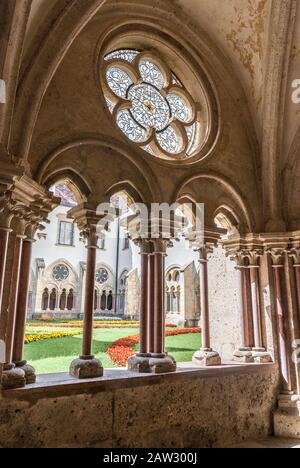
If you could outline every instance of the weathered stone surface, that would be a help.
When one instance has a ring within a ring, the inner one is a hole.
[[[1,385],[2,389],[12,389],[24,387],[26,383],[25,373],[22,369],[16,368],[11,368],[13,369],[6,370],[2,372]]]
[[[70,369],[70,375],[71,375],[80,379],[86,379],[102,377],[103,375],[103,367],[100,360],[94,358],[92,359],[85,359],[79,358],[74,360],[71,364]]]
[[[279,437],[290,438],[300,438],[300,395],[280,395],[278,401],[278,408],[274,416],[274,429],[275,435]]]
[[[252,354],[251,348],[240,348],[236,350],[233,355],[233,361],[238,362],[249,363],[254,362],[254,358]]]
[[[26,385],[32,384],[36,382],[36,376],[35,369],[25,361],[24,361],[20,363],[16,363],[16,366],[17,368],[22,370],[25,374]]]
[[[216,352],[212,350],[207,351],[205,350],[201,350],[196,352],[193,356],[192,360],[195,365],[207,367],[205,366],[217,366],[221,365],[221,359],[220,355]]]
[[[115,431],[116,443],[118,447],[150,447],[154,448],[165,447],[202,447],[225,446],[255,437],[263,436],[271,432],[272,424],[272,409],[276,403],[276,396],[277,379],[275,374],[251,376],[242,373],[241,375],[207,379],[196,378],[170,384],[164,384],[139,388],[117,390],[115,398]],[[148,402],[141,405],[141,401]]]
[[[204,378],[191,374],[183,376],[172,374],[168,376],[146,377],[147,385],[140,384],[131,388],[122,386],[113,390],[106,389],[95,393],[42,398],[32,396],[25,400],[0,399],[0,446],[5,447],[168,447],[199,447],[228,446],[246,440],[263,437],[272,432],[272,412],[276,402],[278,378],[273,366],[263,372],[259,371],[250,373],[246,370],[238,374]]]
[[[146,373],[152,373],[156,374],[167,373],[176,371],[176,362],[172,356],[167,355],[163,358],[144,357],[136,355],[129,358],[127,366],[129,370],[133,372]]]

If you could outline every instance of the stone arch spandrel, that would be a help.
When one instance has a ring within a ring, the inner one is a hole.
[[[81,179],[85,181],[85,186],[89,187],[90,195],[89,199],[98,202],[109,199],[109,195],[114,193],[122,188],[127,188],[129,192],[135,192],[144,202],[148,203],[161,198],[160,190],[155,177],[150,168],[144,162],[136,162],[136,159],[113,143],[110,144],[105,137],[101,139],[89,139],[72,142],[59,148],[46,157],[43,162],[36,171],[36,178],[42,183],[50,179],[50,180],[65,172],[75,174],[77,180]]]
[[[225,204],[237,215],[241,225],[249,232],[253,232],[259,228],[260,220],[260,213],[254,213],[250,207],[250,203],[238,188],[225,178],[215,173],[208,173],[197,174],[182,183],[175,196],[179,202],[183,200],[186,202],[190,200],[195,202],[204,204],[204,220],[206,225],[213,225],[216,213],[219,207]]]

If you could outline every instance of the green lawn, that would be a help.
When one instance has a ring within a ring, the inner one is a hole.
[[[45,373],[64,372],[68,371],[69,366],[72,360],[81,353],[81,335],[74,336],[36,342],[25,345],[25,359],[34,366],[38,374]],[[93,351],[96,357],[101,360],[105,368],[114,367],[106,352],[106,350],[112,342],[120,338],[137,334],[138,328],[116,328],[114,329],[94,329]],[[169,353],[173,355],[177,362],[189,361],[194,353],[200,346],[200,334],[196,333],[195,334],[179,335],[166,338],[166,348]],[[69,331],[73,329],[67,328],[49,328],[35,329],[31,328],[26,333],[31,334],[39,332]]]

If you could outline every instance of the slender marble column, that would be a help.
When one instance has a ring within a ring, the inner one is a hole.
[[[149,243],[145,241],[140,243],[141,267],[141,273],[140,286],[141,290],[140,299],[140,350],[138,356],[147,356],[149,348],[148,337],[149,318],[148,315],[148,291],[149,283],[148,279],[149,267]]]
[[[245,309],[246,331],[246,345],[253,349],[254,345],[254,337],[253,314],[252,306],[251,285],[250,270],[249,266],[245,266],[245,271],[244,292],[245,298],[245,303],[246,307]]]
[[[254,333],[254,347],[257,349],[262,349],[262,332],[261,317],[261,313],[259,293],[259,280],[258,276],[259,266],[251,265],[250,267],[251,294],[252,302],[253,323]]]
[[[8,279],[10,291],[9,289],[8,304],[8,309],[5,340],[5,358],[6,362],[4,365],[1,380],[1,385],[3,389],[20,388],[26,386],[26,378],[25,373],[22,369],[16,368],[15,364],[12,361],[12,356],[14,337],[16,318],[17,297],[20,273],[21,256],[22,254],[23,235],[17,234],[13,236],[12,241],[8,248],[11,249],[12,259],[12,264],[11,271],[6,275],[10,274],[12,278]]]
[[[237,287],[240,318],[241,328],[241,348],[246,348],[246,336],[247,332],[246,328],[245,311],[246,306],[245,301],[244,289],[245,285],[245,267],[243,266],[238,266],[236,267],[237,275],[237,279],[238,289]]]
[[[88,230],[87,243],[87,256],[86,275],[85,294],[84,315],[83,330],[82,351],[82,355],[71,363],[70,374],[81,379],[94,378],[103,376],[103,368],[101,362],[92,355],[93,322],[94,313],[95,285],[96,262],[97,236],[96,232],[92,229]]]
[[[0,228],[0,311],[1,309],[2,299],[4,282],[5,274],[5,269],[7,253],[9,235],[11,231],[9,228]]]
[[[96,263],[97,236],[92,232],[88,236],[87,255],[86,282],[85,293],[84,319],[83,328],[82,356],[91,357],[92,355],[92,347],[93,325],[94,305],[94,301]]]
[[[250,252],[250,262],[249,266],[250,272],[251,292],[253,325],[254,346],[252,350],[252,354],[256,362],[263,363],[272,362],[273,360],[271,354],[267,352],[263,344],[262,321],[261,309],[259,276],[260,272],[260,258],[263,252],[259,250],[254,250]]]
[[[297,293],[298,311],[298,318],[300,321],[300,264],[296,263],[298,264],[294,264],[295,273],[296,287]]]
[[[154,332],[155,326],[154,309],[154,285],[155,281],[154,262],[154,254],[150,252],[148,259],[148,297],[147,301],[148,305],[148,348],[147,352],[154,353]]]
[[[210,335],[210,324],[209,307],[208,284],[208,254],[212,252],[212,247],[209,245],[205,245],[199,249],[200,265],[199,276],[200,274],[200,298],[201,318],[202,340],[202,345],[199,351],[194,354],[193,358],[193,362],[198,365],[205,366],[213,366],[221,364],[221,359],[218,353],[211,348]]]
[[[155,325],[154,348],[154,356],[159,357],[164,357],[165,353],[164,345],[165,339],[164,340],[165,320],[165,306],[164,308],[165,300],[165,254],[165,247],[162,242],[158,242],[160,243],[155,243],[154,254],[154,274],[155,278],[154,287],[154,308],[155,312],[154,317]]]
[[[291,379],[289,364],[288,351],[289,350],[287,333],[286,326],[285,310],[283,297],[282,282],[283,282],[282,273],[284,266],[283,259],[281,255],[277,255],[276,257],[273,257],[273,263],[274,283],[276,307],[277,324],[278,334],[278,340],[279,352],[280,364],[281,376],[283,388],[283,393],[291,394],[292,390]]]
[[[11,364],[12,360],[12,356],[14,337],[16,319],[17,301],[18,288],[19,284],[20,272],[21,261],[23,242],[24,236],[20,235],[16,235],[14,245],[14,253],[11,284],[12,285],[9,298],[8,317],[7,323],[6,340],[6,362]]]
[[[239,308],[240,320],[240,332],[241,336],[240,347],[234,352],[233,356],[233,360],[239,362],[246,362],[244,363],[254,362],[254,359],[252,355],[251,348],[249,345],[249,327],[247,317],[247,298],[245,293],[246,285],[246,274],[245,259],[244,255],[239,252],[232,256],[232,260],[235,260],[237,263],[236,269],[237,273],[237,287]]]
[[[141,353],[140,353],[129,358],[127,366],[130,371],[145,373],[162,373],[173,372],[177,369],[175,360],[164,352],[165,342],[165,310],[164,306],[165,288],[165,274],[164,267],[167,243],[169,242],[159,239],[149,241],[150,249],[147,255],[142,255],[141,288],[141,320],[144,320],[141,324]],[[145,317],[147,317],[147,328],[145,325]],[[148,257],[148,261],[143,257]]]
[[[33,239],[24,239],[22,250],[20,272],[21,272],[19,282],[16,313],[16,319],[14,335],[13,354],[13,362],[16,367],[20,368],[25,372],[26,384],[33,384],[36,380],[36,376],[34,368],[32,366],[28,365],[23,356],[26,320],[28,297],[28,291],[30,279],[32,249]]]

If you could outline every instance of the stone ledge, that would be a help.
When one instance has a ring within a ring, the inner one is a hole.
[[[197,368],[191,363],[179,363],[176,372],[169,374],[141,374],[127,371],[125,368],[119,369],[105,369],[104,377],[93,379],[87,379],[83,381],[75,378],[66,373],[46,374],[38,376],[36,383],[28,385],[24,388],[9,390],[3,390],[1,394],[2,398],[25,400],[40,399],[52,396],[60,396],[103,392],[115,389],[139,387],[143,386],[160,384],[166,381],[173,382],[188,378],[192,379],[197,377],[205,379],[209,378],[224,377],[229,375],[252,374],[265,374],[271,372],[277,372],[278,367],[275,363],[261,364],[240,364],[229,362],[225,364],[211,368]]]

